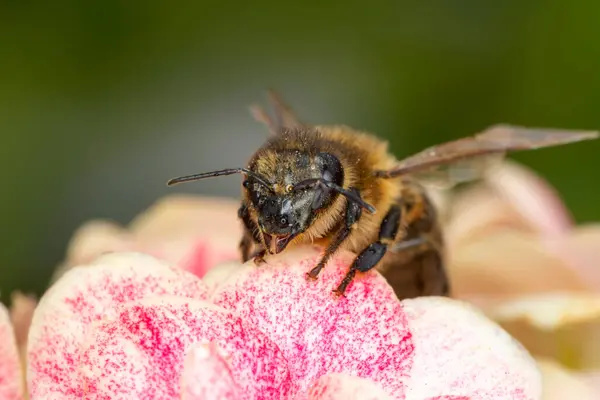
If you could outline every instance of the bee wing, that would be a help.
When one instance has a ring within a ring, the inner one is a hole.
[[[269,102],[274,112],[275,119],[273,120],[268,114],[264,108],[258,105],[254,105],[250,106],[250,110],[251,114],[255,120],[267,126],[271,134],[274,135],[278,134],[283,128],[290,128],[295,129],[306,128],[306,125],[299,120],[288,105],[283,100],[280,94],[272,89],[268,91]]]
[[[421,171],[411,173],[410,176],[429,189],[434,189],[443,190],[450,189],[459,184],[472,181],[483,178],[486,173],[496,167],[501,165],[506,156],[506,152],[494,153],[473,157],[448,164],[444,164]]]
[[[428,148],[400,161],[396,168],[386,171],[376,171],[375,175],[384,178],[392,178],[404,175],[410,175],[426,183],[439,186],[449,186],[459,183],[473,180],[481,177],[492,167],[500,163],[505,157],[508,152],[535,149],[560,145],[598,138],[598,132],[586,131],[574,131],[545,128],[530,128],[508,125],[495,125],[476,135],[448,142]]]

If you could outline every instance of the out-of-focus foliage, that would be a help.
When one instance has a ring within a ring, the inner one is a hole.
[[[229,3],[194,2],[188,5],[155,1],[59,0],[51,2],[5,0],[0,5],[0,174],[4,188],[0,200],[0,223],[3,229],[0,262],[0,287],[4,300],[12,289],[42,290],[74,229],[86,219],[104,217],[125,222],[168,190],[163,183],[173,175],[241,165],[265,136],[265,130],[250,120],[245,106],[255,101],[264,101],[264,88],[277,87],[302,117],[314,123],[340,122],[375,132],[390,139],[394,151],[401,156],[437,142],[472,133],[495,122],[571,128],[600,129],[600,105],[600,5],[597,1],[511,0],[481,2],[476,0],[303,2],[262,1]],[[599,219],[600,143],[586,143],[514,156],[534,168],[555,184],[579,220]],[[237,195],[238,179],[225,178],[180,189],[199,193]]]

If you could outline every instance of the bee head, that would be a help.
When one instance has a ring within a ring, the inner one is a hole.
[[[277,254],[284,250],[291,240],[308,229],[320,212],[332,204],[338,195],[351,193],[343,189],[344,179],[344,170],[338,158],[330,153],[322,152],[313,155],[298,151],[280,152],[268,164],[258,161],[254,165],[262,176],[268,176],[273,183],[271,187],[267,188],[257,182],[250,176],[244,182],[244,186],[248,192],[252,206],[257,210],[258,224],[268,251],[272,254]]]
[[[258,225],[268,251],[272,254],[281,253],[295,237],[308,229],[320,211],[331,205],[338,195],[343,195],[350,201],[354,201],[372,213],[376,212],[374,208],[359,198],[355,192],[343,188],[344,178],[344,170],[338,158],[332,154],[325,152],[313,154],[297,151],[290,151],[256,159],[249,168],[239,168],[216,171],[171,179],[167,185],[171,185],[213,177],[241,173],[245,175],[243,186],[247,192],[251,205],[256,211],[258,218]]]

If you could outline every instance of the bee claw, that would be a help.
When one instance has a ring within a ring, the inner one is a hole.
[[[316,281],[317,280],[317,276],[311,273],[312,272],[307,272],[305,275],[306,280],[312,281]]]
[[[335,289],[331,292],[334,293],[334,294],[336,298],[340,298],[341,297],[346,298],[346,297],[345,293],[338,288]]]

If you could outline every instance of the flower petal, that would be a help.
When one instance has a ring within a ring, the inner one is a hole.
[[[511,399],[526,399],[539,400],[541,395],[541,377],[534,361],[524,349],[502,329],[474,308],[466,303],[442,297],[423,297],[403,301],[404,309],[408,317],[414,344],[414,362],[407,388],[406,400],[421,400],[425,398],[439,396],[464,396],[480,400]]]
[[[18,347],[21,348],[26,346],[27,338],[34,311],[37,305],[37,299],[32,295],[26,295],[18,291],[11,294],[11,299],[10,318],[14,327],[14,329]]]
[[[552,358],[571,368],[578,369],[600,369],[600,348],[597,341],[600,336],[600,296],[596,294],[558,293],[548,293],[535,295],[523,296],[512,300],[481,302],[483,308],[490,317],[497,321],[536,356]]]
[[[370,380],[344,374],[329,374],[321,377],[317,381],[311,388],[308,393],[308,400],[337,400],[341,399],[348,400],[391,400],[394,398],[389,396],[386,392]]]
[[[68,245],[65,258],[62,263],[55,271],[51,280],[52,283],[57,281],[66,271],[73,267],[89,263],[103,254],[110,252],[133,251],[138,251],[138,245],[134,238],[129,232],[119,225],[111,221],[103,220],[93,220],[84,224],[76,230]]]
[[[135,253],[115,253],[100,257],[92,265],[72,268],[45,293],[34,313],[28,341],[28,383],[31,396],[36,399],[57,399],[81,398],[82,389],[76,377],[76,370],[79,360],[80,346],[91,323],[112,315],[114,306],[120,303],[131,301],[154,295],[172,295],[200,299],[207,298],[207,289],[197,277],[178,268],[169,266],[149,256]]]
[[[573,372],[569,371],[556,362],[549,359],[542,359],[537,361],[543,378],[543,400],[563,400],[567,399],[588,400],[598,400],[600,393],[594,393],[593,389],[582,379],[579,379]]]
[[[509,229],[515,231],[534,233],[535,232],[516,210],[499,195],[485,185],[479,185],[464,190],[455,196],[450,213],[451,217],[445,227],[445,233],[448,247],[451,249],[481,238],[495,231]]]
[[[210,399],[235,400],[242,399],[241,391],[239,387],[235,382],[229,364],[220,353],[222,352],[214,342],[196,345],[191,348],[186,357],[184,364],[184,370],[182,376],[182,381],[181,400],[203,400]]]
[[[531,170],[522,165],[507,161],[499,168],[491,170],[486,178],[488,184],[510,204],[525,219],[541,234],[547,236],[562,236],[570,231],[573,225],[572,217],[554,188],[543,179]]]
[[[171,195],[160,200],[134,219],[127,229],[109,221],[99,220],[88,222],[78,229],[69,245],[66,259],[56,272],[53,282],[72,266],[86,263],[105,253],[118,251],[143,252],[177,265],[201,277],[212,267],[221,262],[239,259],[237,240],[232,241],[231,237],[241,237],[241,224],[237,218],[238,203],[230,199],[210,198],[188,195]]]
[[[22,370],[19,357],[16,340],[13,329],[7,309],[0,303],[0,399],[14,399],[18,400],[23,398],[23,385]]]
[[[231,238],[240,238],[242,233],[242,225],[237,217],[238,201],[224,198],[210,198],[201,196],[185,195],[177,195],[165,196],[132,222],[130,226],[131,231],[140,243],[144,245],[147,250],[164,259],[177,264],[201,277],[213,266],[225,261],[235,260],[239,258],[237,239]]]
[[[176,194],[162,198],[133,220],[130,225],[131,231],[143,240],[161,240],[166,237],[180,236],[185,233],[194,236],[201,234],[212,235],[215,231],[215,226],[219,227],[217,234],[224,237],[229,234],[229,237],[242,235],[242,226],[237,218],[237,211],[240,202],[226,198],[216,198],[200,196]],[[230,245],[236,247],[236,243]]]
[[[218,305],[238,311],[245,320],[255,325],[280,347],[289,364],[292,377],[300,386],[299,398],[305,396],[311,384],[325,373],[345,373],[371,379],[399,399],[404,391],[403,379],[408,376],[412,362],[413,344],[402,307],[393,291],[381,275],[374,270],[356,277],[347,289],[345,298],[337,298],[332,292],[344,276],[353,257],[350,252],[338,252],[331,260],[315,281],[307,281],[305,274],[319,262],[322,249],[300,246],[266,259],[266,264],[258,267],[251,262],[224,282],[215,292],[212,299]]]
[[[591,223],[576,227],[568,237],[547,240],[547,247],[550,252],[556,255],[565,262],[565,266],[572,268],[593,290],[600,290],[600,258],[600,224],[596,223]]]
[[[288,397],[291,384],[285,360],[277,347],[260,332],[244,323],[238,315],[205,302],[178,297],[160,296],[126,304],[120,307],[114,319],[103,321],[97,324],[86,341],[86,347],[81,358],[81,375],[84,382],[86,399],[136,399],[150,398],[173,399],[178,398],[180,391],[180,380],[186,355],[194,343],[215,342],[226,354],[233,380],[239,387],[245,398],[279,399]],[[203,371],[214,377],[215,371]],[[223,389],[215,386],[214,391]],[[209,375],[202,379],[211,379]]]
[[[509,230],[499,230],[479,238],[475,238],[451,250],[448,256],[449,272],[452,283],[454,295],[461,298],[469,297],[478,295],[513,296],[529,293],[540,293],[550,291],[562,290],[585,291],[590,289],[577,272],[565,266],[564,262],[549,251],[543,243],[535,235]]]

